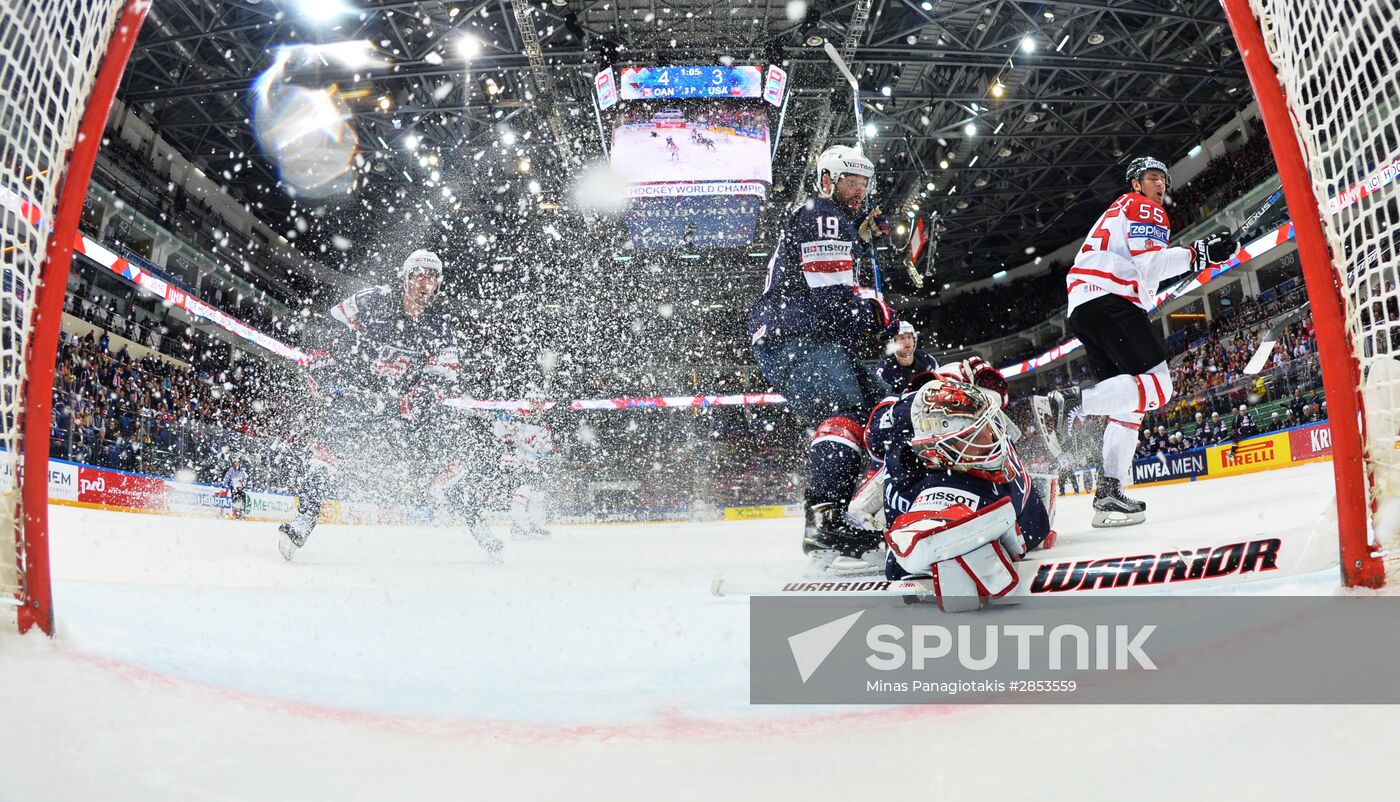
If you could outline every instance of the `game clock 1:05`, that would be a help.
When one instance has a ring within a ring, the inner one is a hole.
[[[693,86],[700,82],[704,82],[717,87],[727,85],[727,69],[720,67],[678,67],[656,70],[653,82],[663,86],[670,86],[674,80],[676,86],[684,85]]]

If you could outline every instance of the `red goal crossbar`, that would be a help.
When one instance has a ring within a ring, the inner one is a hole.
[[[1341,292],[1322,224],[1320,209],[1299,143],[1285,94],[1256,17],[1247,0],[1222,0],[1253,90],[1280,174],[1297,241],[1299,257],[1314,321],[1332,439],[1342,578],[1347,586],[1380,587],[1385,583],[1383,560],[1375,554],[1369,538],[1370,509],[1365,472],[1359,366],[1345,328]]]

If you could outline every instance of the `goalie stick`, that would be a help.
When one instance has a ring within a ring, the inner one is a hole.
[[[1252,227],[1282,199],[1284,194],[1281,184],[1254,210],[1232,234],[1233,239],[1237,242],[1244,233]],[[1207,275],[1214,267],[1209,265],[1202,270],[1190,272],[1171,287],[1167,292],[1167,299],[1174,297],[1202,275]]]

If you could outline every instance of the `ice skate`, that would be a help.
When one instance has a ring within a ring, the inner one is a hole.
[[[280,534],[278,545],[279,551],[286,561],[291,561],[299,549],[303,547],[310,534],[314,524],[299,517],[291,521],[280,525],[278,530]]]
[[[1071,413],[1081,405],[1081,390],[1076,386],[1054,390],[1043,396],[1037,395],[1032,398],[1033,420],[1037,431],[1041,436],[1051,456],[1057,457],[1064,451],[1059,436],[1067,431]]]
[[[532,525],[527,527],[516,524],[512,524],[510,531],[513,540],[521,541],[536,540],[546,540],[551,538],[552,534],[549,529],[536,525]]]
[[[477,544],[487,556],[489,562],[496,564],[503,562],[502,554],[504,546],[504,541],[494,535],[489,525],[479,517],[467,524],[470,533]]]
[[[1093,506],[1095,513],[1090,525],[1099,528],[1104,528],[1133,525],[1145,522],[1145,502],[1131,499],[1123,495],[1119,480],[1102,475],[1098,481]]]
[[[875,530],[862,529],[852,524],[845,515],[845,505],[838,502],[825,502],[807,504],[803,549],[812,559],[814,569],[822,572],[847,574],[866,573],[878,570],[883,566],[883,533]]]

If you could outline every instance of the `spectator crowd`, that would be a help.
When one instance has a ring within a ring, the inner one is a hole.
[[[149,352],[136,358],[125,344],[113,350],[109,334],[91,332],[81,337],[65,332],[60,343],[55,374],[50,448],[52,457],[103,467],[168,476],[179,470],[192,470],[206,482],[221,477],[228,455],[257,448],[255,439],[271,433],[276,411],[261,391],[267,378],[262,367],[250,361],[231,368],[202,362],[193,367]]]

